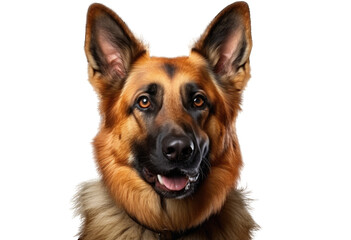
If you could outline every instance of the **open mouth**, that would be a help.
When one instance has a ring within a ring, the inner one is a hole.
[[[156,192],[157,192],[163,196],[169,198],[182,198],[186,196],[191,194],[194,190],[195,186],[199,179],[199,173],[188,175],[184,173],[180,170],[174,171],[164,175],[160,174],[155,174],[151,173],[148,169],[144,168],[143,173],[145,180],[153,186]]]
[[[160,185],[166,190],[171,191],[176,191],[187,190],[190,188],[190,184],[197,181],[199,174],[193,177],[186,176],[174,177],[168,177],[158,174],[157,176],[157,180]]]

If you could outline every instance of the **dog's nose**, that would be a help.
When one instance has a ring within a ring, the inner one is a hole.
[[[192,156],[194,151],[194,144],[192,140],[188,137],[186,136],[168,136],[163,139],[162,144],[162,148],[163,154],[168,160],[173,161],[185,161],[189,160]]]

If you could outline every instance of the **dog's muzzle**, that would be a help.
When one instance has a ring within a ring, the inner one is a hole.
[[[172,131],[167,128],[167,130],[159,133],[154,140],[155,141],[152,145],[148,160],[140,163],[140,170],[143,177],[161,196],[168,198],[182,198],[191,195],[205,178],[209,170],[209,163],[207,158],[208,150],[208,138],[200,138],[192,131],[185,133],[185,131],[181,132]]]

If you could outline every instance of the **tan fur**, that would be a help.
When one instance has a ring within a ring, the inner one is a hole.
[[[144,227],[131,219],[121,206],[115,203],[102,183],[98,181],[94,182],[89,182],[82,184],[76,200],[78,213],[82,216],[85,223],[82,227],[81,231],[80,240],[113,240],[138,239],[142,240],[165,239],[171,239],[171,234],[166,231],[153,231]],[[252,238],[250,232],[257,227],[247,210],[245,199],[242,192],[234,189],[229,194],[221,211],[217,214],[212,216],[200,226],[190,231],[178,239],[185,240],[207,240],[211,239],[222,240],[248,240]]]

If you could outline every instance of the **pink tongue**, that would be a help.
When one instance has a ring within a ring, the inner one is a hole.
[[[165,187],[170,190],[175,191],[179,191],[185,188],[185,187],[188,182],[188,178],[184,177],[180,177],[168,178],[164,176],[162,176],[162,181]]]

